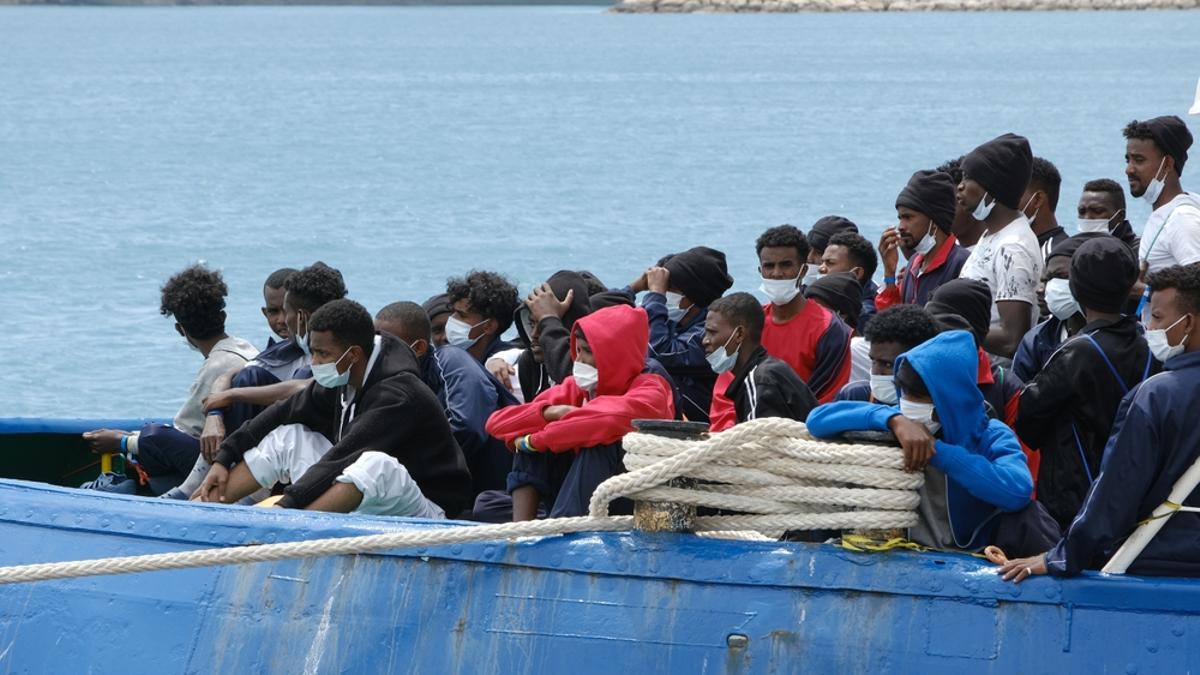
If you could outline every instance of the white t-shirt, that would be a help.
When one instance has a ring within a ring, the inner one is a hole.
[[[870,344],[861,336],[855,336],[851,338],[850,348],[851,356],[851,374],[849,380],[851,382],[862,381],[869,381],[871,373]]]
[[[1038,308],[1037,303],[1037,290],[1043,270],[1043,260],[1038,240],[1025,216],[1019,215],[1016,219],[996,233],[985,233],[978,242],[962,268],[960,277],[981,280],[991,288],[993,299],[991,318],[993,326],[999,323],[999,315],[996,303],[1002,301],[1020,301],[1030,305],[1031,325],[1036,324]]]
[[[1200,261],[1200,197],[1184,192],[1152,212],[1144,227],[1139,250],[1139,261],[1148,263],[1148,271],[1153,272],[1172,265],[1185,265]]]

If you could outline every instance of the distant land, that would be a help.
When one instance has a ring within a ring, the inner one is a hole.
[[[613,0],[0,0],[0,6],[276,6],[508,6],[531,5],[611,6]]]

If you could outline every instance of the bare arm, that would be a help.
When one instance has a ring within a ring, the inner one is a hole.
[[[1015,354],[1022,338],[1031,327],[1031,320],[1030,304],[1022,301],[1008,300],[996,301],[996,305],[1000,318],[1000,325],[993,325],[982,346],[990,353],[1010,358]]]

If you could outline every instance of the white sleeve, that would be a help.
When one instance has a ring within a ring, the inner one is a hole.
[[[513,349],[503,350],[495,353],[488,359],[500,359],[505,361],[510,366],[515,366],[524,349],[520,348],[511,348]]]
[[[1182,205],[1175,208],[1164,227],[1170,229],[1167,233],[1168,239],[1165,243],[1173,259],[1180,265],[1187,265],[1200,261],[1200,209],[1187,205]]]
[[[1007,301],[1020,301],[1033,305],[1037,304],[1037,289],[1040,279],[1040,261],[1024,247],[1017,243],[1001,246],[996,253],[995,269],[997,276],[993,290],[994,302]]]

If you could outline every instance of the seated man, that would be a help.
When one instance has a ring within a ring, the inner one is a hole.
[[[446,321],[446,336],[448,344],[465,350],[480,363],[484,364],[490,356],[512,346],[500,337],[511,326],[514,313],[519,305],[516,287],[502,275],[487,271],[472,271],[466,277],[452,278],[447,283],[447,296],[453,311]]]
[[[1121,402],[1098,472],[1082,507],[1065,536],[1046,554],[1010,561],[999,569],[1004,578],[1019,582],[1031,575],[1073,576],[1085,569],[1100,569],[1138,525],[1150,517],[1156,508],[1165,503],[1177,481],[1200,457],[1200,428],[1194,422],[1200,399],[1200,264],[1169,267],[1146,277],[1152,291],[1146,337],[1154,356],[1164,363],[1164,371],[1140,383]],[[1127,572],[1140,575],[1200,576],[1200,514],[1176,511],[1132,563]],[[1200,507],[1200,491],[1193,491],[1181,504],[1190,508]]]
[[[149,479],[148,491],[156,496],[162,494],[186,480],[200,453],[200,435],[206,419],[201,404],[217,377],[255,357],[258,350],[245,340],[227,335],[225,331],[225,299],[229,291],[220,272],[194,265],[171,277],[161,289],[161,315],[175,317],[175,329],[191,349],[202,354],[204,362],[190,388],[188,397],[175,416],[173,426],[149,424],[134,433],[105,429],[85,433],[84,437],[94,452],[124,453],[143,470]]]
[[[1086,314],[1086,323],[1076,336],[1063,344],[1021,394],[1015,429],[1024,442],[1041,450],[1038,499],[1065,532],[1077,514],[1098,470],[1119,404],[1129,390],[1157,370],[1137,322],[1119,312],[1139,274],[1136,259],[1126,244],[1113,237],[1102,235],[1081,245],[1070,259],[1070,281],[1051,280],[1069,284],[1065,300]],[[1049,293],[1052,309],[1058,309],[1054,292]]]
[[[692,421],[707,422],[715,378],[706,361],[702,342],[707,305],[722,295],[734,282],[727,270],[725,253],[706,247],[695,247],[681,253],[668,256],[659,265],[650,268],[624,290],[629,295],[646,292],[641,302],[649,320],[649,354],[666,368],[680,391],[684,417]]]
[[[201,440],[205,464],[202,471],[192,477],[193,483],[181,487],[182,492],[177,498],[185,499],[194,491],[229,429],[235,430],[271,404],[284,399],[305,388],[311,382],[310,359],[308,351],[307,322],[314,312],[328,302],[345,297],[347,293],[341,272],[321,262],[317,263],[288,275],[283,281],[283,293],[281,306],[284,328],[291,337],[264,350],[252,361],[230,371],[217,378],[204,402],[207,417]]]
[[[851,272],[834,272],[825,274],[819,279],[805,288],[804,294],[806,298],[815,301],[838,316],[853,332],[850,342],[851,369],[849,377],[850,381],[864,380],[868,377],[870,369],[869,356],[869,345],[859,333],[861,331],[860,320],[862,288],[859,278]],[[830,251],[837,248],[833,243],[825,250]]]
[[[733,380],[723,395],[734,403],[738,423],[765,417],[783,417],[803,422],[817,403],[807,386],[786,363],[769,356],[760,343],[765,314],[757,299],[748,293],[735,293],[713,301],[706,316],[704,343],[710,365],[717,374],[732,372]]]
[[[490,415],[500,408],[518,403],[511,393],[464,350],[448,345],[440,348],[432,345],[432,327],[422,307],[411,302],[396,302],[385,307],[376,314],[375,325],[377,330],[394,335],[410,346],[418,360],[422,379],[436,395],[443,407],[455,438],[465,457],[472,477],[472,488],[468,504],[472,504],[476,495],[486,490],[503,490],[512,464],[512,458],[505,445],[488,434],[484,427]]]
[[[878,266],[878,259],[871,243],[856,232],[841,232],[831,237],[822,256],[822,261],[819,269],[822,276],[832,273],[847,272],[852,273],[860,284],[860,310],[849,322],[852,328],[861,327],[876,313],[875,297],[879,289],[873,278]]]
[[[800,286],[804,288],[819,279],[821,275],[819,269],[822,263],[826,247],[833,236],[843,232],[858,233],[858,228],[856,224],[843,216],[835,215],[830,215],[819,218],[806,235],[801,233],[805,238],[809,249],[805,257],[800,262],[807,265],[807,271]]]
[[[898,401],[894,380],[894,362],[898,356],[935,337],[939,331],[932,317],[920,306],[908,304],[901,304],[879,312],[867,328],[866,337],[869,344],[870,368],[869,380],[851,382],[839,392],[836,400],[866,401],[888,405],[896,405]]]
[[[302,391],[268,408],[224,440],[213,466],[192,499],[231,503],[264,487],[290,482],[277,506],[285,508],[436,518],[458,513],[465,507],[470,489],[470,473],[437,398],[419,378],[419,367],[411,349],[391,334],[376,334],[370,314],[359,304],[345,299],[328,303],[312,315],[307,325],[315,381]]]
[[[991,542],[996,511],[1017,512],[1028,506],[1034,483],[1014,433],[1004,423],[988,419],[975,379],[977,360],[974,338],[962,330],[941,334],[896,358],[895,381],[899,397],[899,407],[853,401],[841,401],[818,407],[809,414],[807,429],[818,438],[831,438],[853,430],[893,431],[903,448],[906,470],[926,472],[918,513],[920,523],[909,531],[909,539],[934,548],[977,551]]]
[[[497,410],[488,421],[487,431],[518,451],[508,481],[514,521],[534,519],[544,499],[550,518],[586,515],[594,488],[612,476],[623,472],[621,438],[633,430],[634,419],[672,419],[674,415],[670,385],[659,376],[643,373],[650,328],[644,311],[630,307],[616,306],[594,312],[578,320],[572,332],[573,376],[540,394],[533,402]]]
[[[1097,233],[1085,233],[1071,237],[1054,248],[1047,259],[1038,292],[1039,307],[1048,318],[1029,330],[1022,339],[1012,363],[1012,369],[1015,375],[1025,382],[1029,382],[1037,375],[1054,352],[1070,337],[1075,335],[1086,323],[1083,313],[1073,302],[1069,292],[1063,293],[1067,283],[1073,254],[1089,239],[1105,236]]]
[[[433,337],[433,345],[439,347],[447,344],[446,331],[446,325],[450,316],[454,312],[449,300],[449,296],[444,293],[429,298],[423,303],[422,307],[426,313],[432,325]]]
[[[916,171],[896,199],[897,226],[886,229],[880,241],[879,248],[884,270],[884,286],[877,292],[875,303],[879,311],[900,303],[924,305],[933,291],[946,281],[957,278],[970,253],[961,247],[952,231],[956,218],[955,183],[949,174],[938,171]],[[907,266],[897,275],[898,258],[901,251],[909,251]]]

